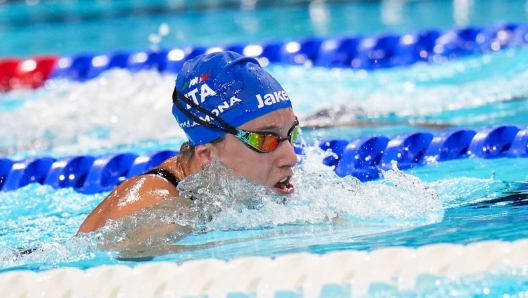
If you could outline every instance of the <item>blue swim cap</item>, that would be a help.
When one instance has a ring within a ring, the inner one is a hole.
[[[234,127],[238,127],[244,123],[273,111],[283,108],[291,107],[290,99],[284,90],[274,78],[260,66],[257,60],[250,57],[246,57],[234,52],[227,51],[198,56],[186,62],[178,74],[175,87],[177,91]],[[180,126],[185,132],[189,140],[189,144],[193,146],[208,143],[226,134],[224,130],[207,127],[191,119],[181,111],[177,106],[173,104],[172,112]],[[203,120],[222,126],[219,122],[200,112],[177,97],[175,97],[184,109]]]

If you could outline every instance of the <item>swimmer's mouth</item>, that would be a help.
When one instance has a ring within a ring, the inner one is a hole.
[[[282,179],[274,185],[274,190],[279,194],[290,194],[294,192],[294,187],[292,183],[291,182],[291,176],[287,176]]]

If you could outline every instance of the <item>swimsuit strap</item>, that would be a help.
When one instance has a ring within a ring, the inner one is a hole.
[[[163,168],[156,168],[142,174],[143,175],[151,174],[156,175],[163,178],[171,183],[172,183],[176,188],[180,181],[171,171]]]
[[[180,180],[170,171],[166,169],[162,168],[156,168],[149,171],[142,174],[142,175],[151,174],[156,175],[163,178],[168,181],[176,187],[179,184]],[[193,201],[197,199],[196,198],[192,197],[188,198]]]

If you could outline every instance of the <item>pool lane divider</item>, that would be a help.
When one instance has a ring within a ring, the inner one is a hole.
[[[342,36],[325,39],[321,38],[305,38],[292,41],[271,41],[252,44],[234,44],[211,47],[193,46],[195,47],[139,51],[117,51],[105,54],[81,53],[64,57],[49,55],[40,55],[26,59],[10,58],[0,58],[0,93],[19,88],[39,88],[49,79],[66,79],[80,82],[95,78],[107,70],[115,68],[127,69],[133,72],[141,70],[156,70],[162,73],[177,73],[185,62],[201,54],[225,50],[235,51],[244,55],[258,58],[263,67],[270,63],[280,63],[292,65],[308,65],[332,68],[373,69],[386,68],[409,65],[419,62],[438,63],[469,55],[489,53],[503,49],[522,46],[528,44],[528,24],[497,24],[487,27],[477,27],[457,28],[447,31],[433,30],[422,30],[402,35],[390,33],[370,36]]]
[[[380,289],[409,292],[415,289],[437,289],[440,281],[444,287],[467,276],[470,283],[479,277],[486,280],[486,273],[492,279],[498,276],[524,276],[528,263],[528,238],[511,242],[497,241],[483,241],[466,245],[454,244],[431,244],[416,248],[400,247],[380,248],[369,252],[352,250],[331,252],[321,255],[306,253],[287,254],[274,258],[254,256],[237,258],[229,261],[207,259],[187,261],[178,266],[175,262],[147,262],[133,267],[124,265],[103,265],[83,270],[75,268],[53,269],[37,273],[29,270],[17,270],[0,274],[0,297],[212,297],[361,297],[373,295]]]
[[[323,163],[334,168],[337,175],[342,177],[351,175],[364,182],[381,178],[383,170],[391,169],[394,160],[397,164],[398,168],[404,170],[423,165],[464,158],[495,158],[508,157],[513,158],[528,157],[528,126],[522,128],[512,125],[497,125],[476,131],[471,129],[453,129],[442,131],[435,135],[429,132],[415,132],[399,135],[391,139],[385,136],[371,136],[358,138],[351,141],[339,139],[321,141],[318,145],[322,150],[331,151],[332,155],[324,159]],[[70,156],[57,159],[50,157],[34,157],[21,160],[14,160],[7,158],[0,158],[0,191],[12,191],[33,183],[38,183],[56,188],[72,187],[76,191],[87,194],[93,194],[111,190],[125,180],[156,167],[169,157],[174,156],[178,152],[170,150],[160,150],[138,155],[134,153],[114,153],[97,157],[88,155]],[[295,145],[296,153],[302,155],[304,148]]]
[[[37,157],[16,161],[5,158],[0,158],[0,191],[11,191],[32,183],[38,183],[56,188],[66,188],[71,187],[76,191],[87,194],[93,194],[111,190],[125,180],[147,171],[160,164],[166,159],[179,153],[171,150],[161,150],[139,155],[132,153],[122,153],[110,154],[98,157],[88,155],[70,156],[58,159],[50,157]]]

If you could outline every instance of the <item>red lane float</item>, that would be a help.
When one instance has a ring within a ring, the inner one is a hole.
[[[249,44],[244,43],[205,47],[168,48],[136,52],[126,51],[92,54],[82,53],[60,58],[60,64],[55,56],[41,56],[22,61],[16,58],[0,59],[0,92],[4,92],[17,88],[37,88],[50,78],[65,79],[81,82],[95,78],[107,70],[114,68],[123,68],[133,71],[145,69],[154,69],[162,73],[177,73],[185,62],[201,54],[224,50],[234,51],[244,55],[258,58],[265,66],[269,63],[284,63],[294,65],[312,65],[331,68],[376,69],[411,65],[418,62],[437,63],[469,55],[489,53],[503,49],[522,46],[528,44],[528,24],[495,24],[485,28],[474,27],[460,28],[443,32],[435,29],[423,30],[403,35],[389,33],[370,36],[347,36],[335,37],[324,40],[319,37],[306,38],[290,41],[272,41]]]
[[[20,60],[19,60],[15,58],[8,58],[0,60],[0,92],[5,92],[11,90],[13,85],[12,81],[15,76],[19,63],[20,65]]]
[[[0,92],[6,92],[15,89],[19,89],[30,88],[35,89],[42,86],[49,77],[55,66],[56,61],[59,60],[57,56],[50,55],[46,56],[39,56],[24,60],[20,60],[15,58],[0,59]]]

